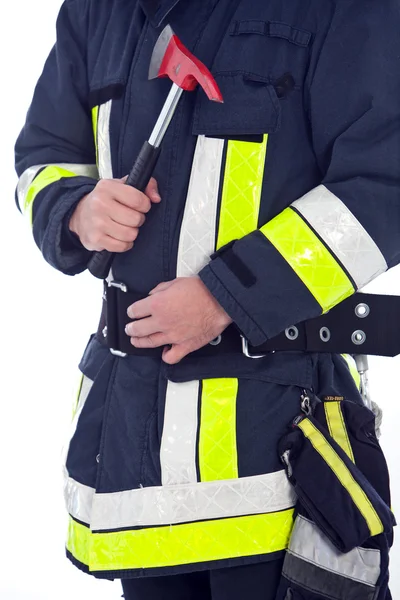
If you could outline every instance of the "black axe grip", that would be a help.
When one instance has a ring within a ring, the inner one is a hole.
[[[155,148],[146,141],[143,146],[134,164],[125,184],[137,189],[142,192],[144,192],[148,184],[156,165],[160,152],[160,148]],[[104,250],[103,251],[94,253],[88,265],[89,272],[97,278],[104,279],[108,276],[115,254]]]

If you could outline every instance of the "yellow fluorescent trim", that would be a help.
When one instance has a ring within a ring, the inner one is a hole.
[[[346,426],[344,421],[341,403],[342,402],[337,401],[325,402],[324,407],[330,435],[343,450],[353,462],[355,462],[353,453]]]
[[[309,419],[303,419],[298,425],[315,449],[321,456],[335,474],[339,481],[347,491],[367,523],[371,536],[377,535],[383,532],[383,526],[379,517],[364,491],[354,479],[350,471],[322,434]]]
[[[72,420],[73,420],[76,414],[78,408],[80,396],[82,389],[83,381],[85,376],[81,373],[79,373],[79,380],[77,388],[77,391],[75,395],[75,399],[73,407]]]
[[[96,153],[96,163],[98,166],[98,120],[99,106],[97,106],[92,109],[92,118],[93,130],[94,138]]]
[[[361,378],[359,373],[357,367],[356,363],[352,356],[348,354],[341,354],[342,358],[346,361],[347,364],[351,374],[354,380],[358,390],[360,390],[361,386]]]
[[[228,141],[226,162],[222,195],[217,245],[217,249],[235,239],[239,239],[257,228],[268,139],[268,135],[265,135],[262,143]]]
[[[70,553],[79,561],[88,566],[91,571],[101,571],[164,567],[267,554],[286,549],[293,525],[293,508],[281,512],[179,525],[109,533],[91,533],[90,529],[70,518],[67,547]]]
[[[292,268],[321,306],[324,313],[340,302],[354,293],[354,286],[340,265],[303,219],[291,208],[287,208],[281,213],[260,229]]]
[[[24,212],[28,217],[32,225],[32,213],[33,203],[38,193],[51,184],[65,177],[75,177],[76,174],[63,168],[56,166],[48,166],[42,170],[32,182],[27,191],[25,199]]]
[[[201,412],[199,440],[199,455],[200,477],[201,481],[210,481],[232,479],[238,478],[238,466],[236,432],[236,403],[238,388],[238,379],[210,379],[202,382]]]

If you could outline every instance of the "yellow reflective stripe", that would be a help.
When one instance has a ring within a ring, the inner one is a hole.
[[[93,130],[94,138],[96,153],[96,163],[98,166],[98,122],[99,106],[97,106],[92,109],[92,116]]]
[[[90,547],[93,535],[88,527],[76,522],[69,516],[67,538],[66,545],[67,549],[78,561],[87,566],[89,566],[90,560]]]
[[[228,143],[222,195],[217,243],[217,249],[235,239],[239,239],[257,228],[268,139],[268,135],[265,135],[262,143],[230,141]]]
[[[298,425],[315,449],[321,456],[335,474],[339,481],[347,491],[367,523],[371,536],[379,535],[384,529],[382,523],[378,515],[364,491],[354,479],[351,473],[343,461],[329,444],[325,437],[314,425],[309,419],[303,419]]]
[[[324,402],[325,413],[330,435],[343,450],[352,461],[355,462],[353,453],[347,430],[344,420],[340,401]]]
[[[76,414],[78,408],[80,396],[81,395],[84,376],[81,372],[79,375],[79,379],[77,389],[77,393],[76,391],[72,415],[72,420],[73,420]]]
[[[341,355],[346,362],[357,387],[359,391],[361,387],[361,378],[359,373],[357,367],[356,363],[352,356],[348,354],[341,354]]]
[[[238,388],[238,379],[211,379],[202,381],[201,411],[199,439],[199,455],[200,481],[211,481],[238,478],[238,465],[236,431],[236,403]]]
[[[292,268],[306,286],[325,312],[354,293],[354,286],[340,265],[303,219],[291,208],[287,208],[281,213],[260,229]]]
[[[65,177],[75,177],[77,174],[57,166],[51,165],[43,169],[32,182],[27,191],[23,211],[28,217],[32,225],[32,213],[33,203],[38,193],[51,184]]]
[[[67,548],[72,555],[92,571],[127,570],[132,569],[165,567],[268,554],[286,549],[293,525],[293,508],[281,512],[163,527],[107,533],[91,533],[90,529],[70,518]]]

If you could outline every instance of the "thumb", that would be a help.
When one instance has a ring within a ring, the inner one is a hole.
[[[174,344],[170,347],[165,347],[162,356],[162,360],[169,365],[173,365],[178,363],[186,356],[194,350],[187,344],[181,343],[183,344]]]
[[[158,185],[156,179],[152,177],[149,183],[146,188],[145,193],[153,203],[158,203],[161,201],[161,197],[158,190]]]

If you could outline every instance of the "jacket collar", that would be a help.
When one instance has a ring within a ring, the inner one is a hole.
[[[181,0],[138,0],[146,16],[154,27],[158,27],[162,25],[167,16],[174,7]]]

